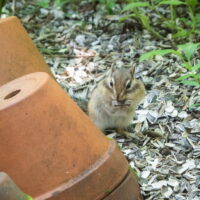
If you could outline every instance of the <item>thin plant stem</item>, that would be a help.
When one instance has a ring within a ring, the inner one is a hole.
[[[170,5],[170,18],[171,16],[170,22],[172,26],[172,27],[175,31],[177,28],[176,29],[175,17],[175,13],[173,5]]]
[[[13,0],[12,5],[12,14],[15,15],[16,7],[16,0]]]

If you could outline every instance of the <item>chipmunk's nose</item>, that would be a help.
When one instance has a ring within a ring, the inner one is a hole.
[[[120,104],[124,104],[125,103],[125,99],[121,97],[122,98],[118,97],[117,97],[116,101],[120,103]]]
[[[120,94],[114,93],[112,97],[113,100],[120,103],[124,103],[126,99],[125,100],[122,94]]]
[[[118,94],[116,100],[121,103],[125,102],[125,100],[123,96],[119,94],[119,96]]]
[[[124,104],[125,102],[125,100],[118,100],[118,101],[120,104]]]

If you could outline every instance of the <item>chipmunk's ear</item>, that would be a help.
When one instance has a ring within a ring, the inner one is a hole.
[[[135,63],[129,70],[130,73],[133,78],[135,78],[135,67],[136,69],[135,65],[136,67]]]

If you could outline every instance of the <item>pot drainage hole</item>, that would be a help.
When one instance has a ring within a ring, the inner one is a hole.
[[[17,95],[21,90],[19,89],[20,90],[16,90],[10,93],[4,97],[4,100],[9,99]]]

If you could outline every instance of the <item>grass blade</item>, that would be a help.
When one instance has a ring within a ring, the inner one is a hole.
[[[151,5],[147,2],[133,2],[135,3],[131,3],[124,7],[123,11],[131,10],[135,8],[142,7],[148,7]]]
[[[174,0],[165,0],[167,1],[162,1],[157,5],[181,5],[186,4],[184,2],[177,0],[172,1]]]
[[[150,59],[154,56],[157,55],[161,55],[162,56],[167,54],[177,52],[175,50],[171,49],[165,49],[163,50],[154,50],[146,53],[141,56],[139,60],[142,61]]]

